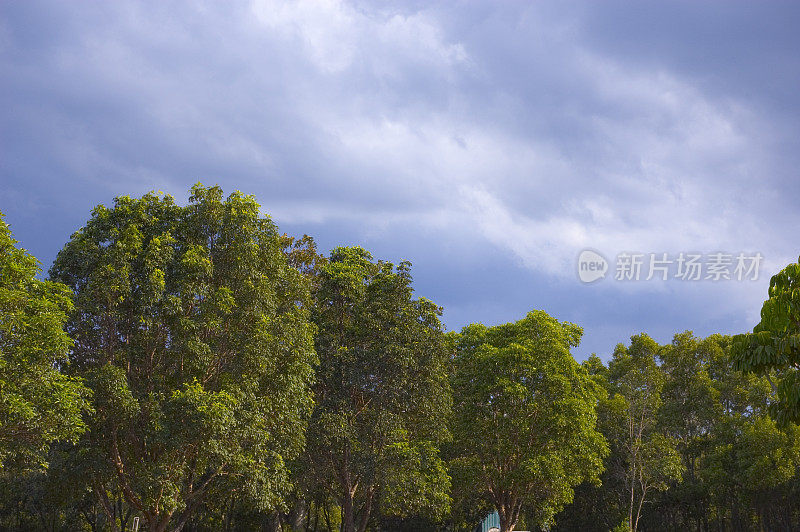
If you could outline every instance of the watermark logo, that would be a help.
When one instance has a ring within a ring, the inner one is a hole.
[[[617,281],[649,281],[654,279],[665,281],[672,279],[684,281],[729,281],[758,280],[759,270],[763,257],[760,253],[730,253],[718,252],[705,254],[681,252],[677,254],[659,253],[624,252],[617,255],[614,267],[613,279]],[[580,253],[578,259],[578,276],[583,283],[591,283],[606,277],[609,266],[608,261],[598,252],[587,249]]]
[[[583,250],[578,257],[578,275],[581,282],[587,283],[591,283],[604,278],[609,268],[608,261],[600,254],[592,250]]]

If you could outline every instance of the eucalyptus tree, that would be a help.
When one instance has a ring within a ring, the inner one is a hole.
[[[599,407],[599,424],[611,447],[600,487],[584,484],[576,490],[575,501],[556,517],[556,530],[629,530],[634,527],[649,530],[796,529],[800,520],[800,507],[797,496],[800,489],[799,430],[793,423],[781,428],[767,416],[771,386],[763,376],[735,371],[730,355],[731,338],[720,334],[698,339],[689,331],[675,335],[671,343],[662,347],[644,334],[633,337],[629,346],[618,345],[608,367],[594,355],[583,364],[597,382],[608,388],[609,396]]]
[[[705,339],[696,338],[689,330],[675,335],[671,343],[662,347],[659,353],[660,367],[665,375],[665,382],[661,393],[662,403],[657,416],[657,421],[664,434],[672,438],[681,457],[685,472],[680,482],[673,482],[667,493],[660,497],[660,503],[664,510],[670,509],[681,521],[681,526],[708,527],[710,498],[707,488],[702,482],[699,475],[703,460],[713,444],[712,435],[723,414],[719,391],[716,387],[710,371],[712,360],[722,354],[729,343],[729,338],[717,334]]]
[[[194,186],[187,206],[178,206],[172,197],[148,194],[138,199],[118,197],[113,207],[97,206],[87,224],[72,236],[55,261],[50,276],[74,289],[76,306],[67,327],[75,342],[70,355],[73,371],[86,379],[94,391],[94,413],[87,419],[90,429],[81,443],[86,460],[96,465],[89,475],[96,496],[111,519],[113,510],[106,495],[112,487],[121,489],[127,503],[142,515],[150,530],[180,529],[213,490],[235,491],[258,508],[277,506],[288,484],[286,461],[299,453],[312,403],[313,327],[309,321],[310,300],[307,280],[287,263],[275,225],[260,214],[255,198],[236,192],[224,199],[220,187]]]
[[[413,297],[410,263],[402,262],[396,266],[388,262],[376,261],[363,248],[334,248],[328,260],[315,262],[317,271],[314,321],[318,328],[316,347],[320,360],[315,387],[316,406],[309,428],[305,467],[308,475],[320,486],[332,493],[341,508],[343,532],[365,531],[377,506],[382,515],[403,517],[412,514],[442,516],[449,504],[449,478],[439,454],[439,444],[448,437],[446,421],[450,411],[450,396],[447,375],[448,354],[439,318],[441,310],[428,299]]]
[[[451,466],[458,491],[476,494],[498,510],[501,532],[512,531],[523,513],[528,525],[548,526],[556,512],[572,499],[573,487],[584,481],[597,481],[607,450],[606,441],[596,428],[596,405],[605,392],[574,359],[569,350],[578,345],[583,330],[576,325],[556,320],[542,311],[533,311],[520,321],[494,327],[477,324],[469,325],[453,338],[455,349],[453,384],[454,403],[452,457]]]
[[[769,381],[764,374],[736,371],[730,338],[715,335],[706,339],[704,343],[718,338],[721,351],[712,351],[708,371],[718,392],[722,413],[713,426],[708,448],[698,473],[708,491],[713,507],[711,512],[715,520],[735,529],[745,529],[757,522],[762,529],[796,529],[800,523],[800,500],[797,495],[800,487],[800,431],[796,424],[790,423],[781,426],[769,417],[769,405],[773,398]]]
[[[625,490],[623,495],[627,508],[627,529],[637,531],[644,503],[657,491],[665,491],[671,481],[679,480],[682,476],[684,469],[675,439],[664,433],[658,422],[666,376],[662,368],[658,366],[657,356],[661,348],[654,340],[645,334],[632,336],[630,346],[618,345],[609,364],[610,395],[604,406],[606,422],[604,433],[611,443],[612,451],[608,467],[618,475]]]
[[[18,248],[9,228],[0,212],[0,474],[14,468],[14,474],[44,466],[50,444],[54,441],[76,439],[85,428],[80,412],[87,407],[88,391],[79,379],[65,375],[58,369],[64,366],[72,341],[63,328],[72,305],[70,290],[61,283],[36,279],[40,269],[38,261],[24,249]]]

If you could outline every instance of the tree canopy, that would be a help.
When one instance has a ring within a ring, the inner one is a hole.
[[[635,335],[628,346],[619,344],[607,366],[597,357],[590,357],[583,365],[609,393],[598,409],[601,429],[612,449],[605,461],[600,486],[585,483],[576,489],[575,501],[556,516],[556,530],[581,530],[601,532],[611,530],[791,530],[800,522],[800,463],[797,452],[800,436],[796,424],[781,428],[767,414],[771,386],[763,376],[735,371],[731,357],[732,337],[717,335],[699,339],[689,331],[676,334],[670,344],[660,345],[647,335]]]
[[[316,406],[309,428],[307,459],[310,472],[318,482],[329,489],[340,506],[343,532],[365,531],[375,505],[388,516],[405,516],[416,512],[441,517],[449,505],[449,478],[439,454],[439,444],[448,438],[447,418],[450,410],[450,396],[447,378],[447,353],[439,317],[441,310],[429,300],[413,297],[410,263],[402,262],[397,266],[385,261],[374,261],[367,250],[356,248],[335,248],[319,268],[314,320],[318,328],[316,347],[320,360],[315,387]]]
[[[17,247],[10,230],[0,212],[0,471],[13,467],[17,471],[44,466],[50,444],[58,440],[74,440],[86,429],[81,414],[88,406],[89,391],[80,379],[67,375],[63,371],[67,362],[67,354],[73,343],[63,327],[72,308],[71,292],[65,285],[56,282],[39,280],[35,277],[40,271],[39,262],[25,250]]]
[[[773,385],[776,397],[770,408],[775,419],[781,424],[800,423],[800,258],[797,263],[790,264],[771,278],[769,288],[769,297],[763,304],[761,311],[761,320],[754,328],[752,333],[735,336],[733,356],[736,368],[743,371],[752,371],[769,377],[773,376],[778,380]]]
[[[119,197],[112,208],[97,207],[85,227],[75,233],[56,259],[50,275],[75,290],[75,309],[66,329],[75,341],[70,354],[72,372],[85,378],[94,391],[93,414],[87,418],[90,430],[80,443],[85,453],[99,464],[88,479],[108,516],[113,512],[106,493],[118,485],[128,504],[141,513],[151,530],[181,529],[198,506],[215,490],[238,489],[258,508],[277,506],[288,486],[287,460],[296,456],[302,448],[305,424],[312,407],[310,387],[314,355],[308,284],[301,274],[287,264],[274,223],[261,216],[255,199],[236,192],[223,199],[221,188],[196,185],[186,208],[176,205],[172,197],[149,194],[139,199]]]
[[[456,351],[452,383],[454,396],[452,464],[459,491],[479,493],[499,512],[501,532],[512,531],[523,512],[528,525],[547,526],[560,509],[572,499],[572,488],[584,481],[596,481],[602,469],[602,460],[607,452],[606,441],[596,428],[597,418],[595,408],[603,392],[571,355],[570,348],[577,346],[582,333],[581,328],[568,322],[560,322],[541,311],[532,311],[521,321],[493,327],[477,324],[468,326],[452,338]]]
[[[252,196],[196,184],[186,206],[162,194],[117,198],[112,207],[98,206],[60,252],[44,281],[35,258],[18,246],[0,213],[0,530],[127,531],[138,517],[149,530],[308,532],[470,532],[496,509],[503,532],[518,528],[595,531],[800,530],[800,262],[774,275],[759,323],[750,334],[701,338],[686,330],[662,345],[644,332],[579,364],[572,355],[583,329],[537,309],[516,322],[491,327],[476,323],[445,334],[441,307],[415,293],[410,262],[378,260],[362,247],[337,247],[321,255],[312,237],[281,235]]]

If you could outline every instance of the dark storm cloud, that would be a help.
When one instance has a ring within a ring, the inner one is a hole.
[[[613,258],[618,252],[761,251],[769,273],[796,256],[798,138],[798,10],[793,4],[717,3],[495,3],[454,5],[347,3],[329,1],[310,3],[5,3],[0,8],[0,204],[19,239],[47,264],[96,203],[109,203],[115,195],[161,190],[185,199],[187,187],[198,180],[254,194],[285,231],[315,234],[323,248],[361,243],[382,257],[413,260],[418,291],[443,305],[451,329],[472,321],[491,323],[515,319],[531,308],[541,308],[587,328],[581,352],[610,352],[614,344],[643,329],[666,341],[672,332],[693,327],[698,334],[739,331],[752,324],[765,293],[767,274],[757,283],[602,283],[585,287],[575,279],[575,257],[588,246]]]

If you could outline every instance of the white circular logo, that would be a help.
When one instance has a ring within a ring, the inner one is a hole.
[[[591,283],[605,277],[608,270],[608,261],[600,254],[592,250],[582,250],[578,258],[578,276],[581,282],[587,283]]]

